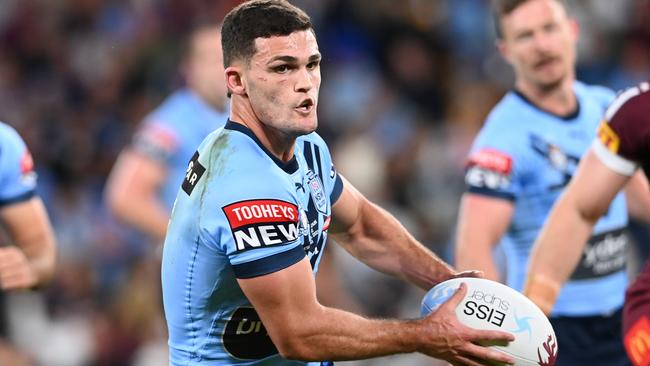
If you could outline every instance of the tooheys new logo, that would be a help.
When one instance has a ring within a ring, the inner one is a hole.
[[[222,208],[229,222],[236,245],[236,251],[241,251],[268,246],[287,244],[294,241],[298,238],[298,209],[296,205],[282,200],[264,199],[260,200],[241,201],[226,206]]]

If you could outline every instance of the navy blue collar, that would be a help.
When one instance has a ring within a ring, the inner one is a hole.
[[[521,91],[514,89],[513,93],[519,97],[525,102],[533,107],[538,110],[562,120],[569,121],[574,119],[578,117],[580,113],[580,100],[576,94],[576,110],[572,111],[566,115],[558,115],[542,108],[537,105],[532,101],[525,96]]]
[[[225,129],[241,132],[251,138],[259,147],[263,151],[275,162],[278,167],[284,171],[289,174],[293,174],[297,171],[299,167],[298,162],[295,155],[287,162],[282,161],[272,154],[260,141],[251,130],[244,125],[240,123],[234,122],[228,119],[228,120],[224,128]]]

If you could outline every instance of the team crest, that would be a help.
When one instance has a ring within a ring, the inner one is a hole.
[[[317,175],[310,170],[307,173],[307,184],[310,190],[311,196],[318,211],[325,215],[327,214],[327,201],[323,185],[318,175]]]

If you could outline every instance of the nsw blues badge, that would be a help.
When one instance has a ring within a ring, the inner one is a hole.
[[[307,173],[307,184],[309,188],[312,198],[316,207],[319,212],[325,215],[327,214],[327,200],[323,186],[322,182],[319,176],[309,170]]]

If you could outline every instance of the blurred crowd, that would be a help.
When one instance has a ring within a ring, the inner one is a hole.
[[[173,89],[184,83],[177,69],[184,37],[195,22],[204,18],[218,19],[240,1],[230,0],[0,0],[0,119],[18,129],[33,153],[39,175],[39,192],[47,204],[60,246],[59,269],[54,283],[44,291],[12,295],[9,312],[14,341],[36,365],[58,366],[121,365],[145,366],[166,364],[165,326],[159,310],[159,283],[150,283],[158,269],[159,246],[110,216],[102,197],[104,183],[120,149],[130,141],[135,125]],[[463,190],[463,163],[470,144],[489,110],[512,84],[512,72],[496,51],[488,0],[295,0],[314,20],[323,58],[323,80],[319,110],[319,132],[329,142],[338,170],[368,196],[396,215],[419,239],[447,260],[460,196]],[[581,25],[578,79],[619,89],[650,77],[650,0],[570,0],[568,6]],[[333,252],[345,285],[364,313],[376,316],[416,316],[420,292],[369,271],[339,251]]]

